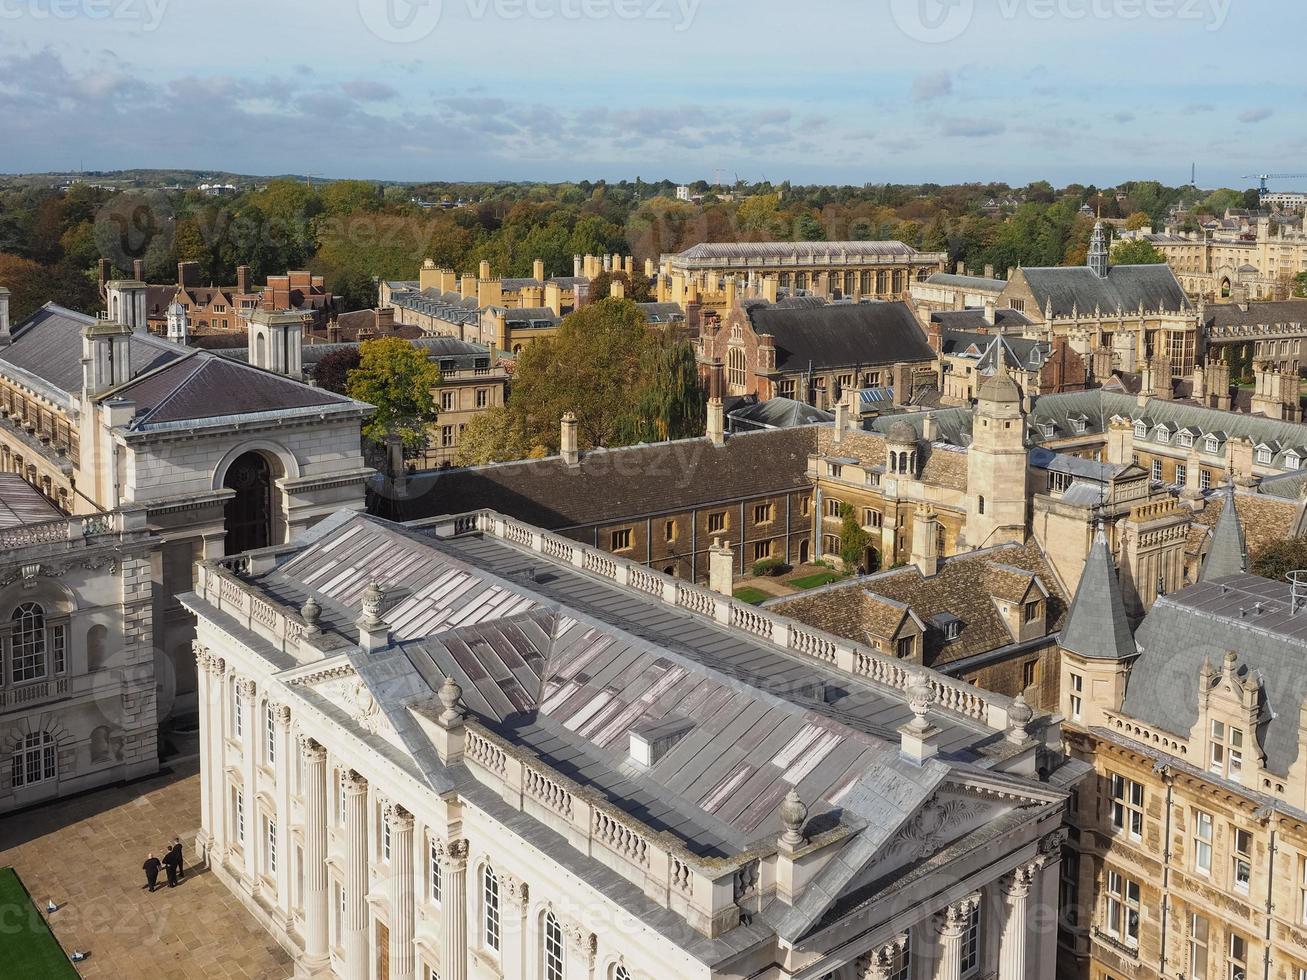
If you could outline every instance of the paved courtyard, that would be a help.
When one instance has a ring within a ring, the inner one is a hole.
[[[211,874],[196,866],[176,889],[145,890],[142,863],[150,849],[160,855],[165,842],[180,834],[189,864],[195,854],[193,843],[199,824],[199,780],[196,761],[176,765],[176,771],[122,788],[107,789],[0,820],[0,866],[14,865],[39,907],[51,898],[62,907],[47,918],[65,950],[89,950],[91,957],[77,966],[84,978],[187,980],[198,978],[257,978],[261,980],[284,980],[293,974],[290,958]]]

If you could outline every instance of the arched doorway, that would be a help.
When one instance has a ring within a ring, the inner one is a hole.
[[[267,547],[273,543],[273,482],[271,469],[266,458],[258,452],[247,452],[236,459],[228,469],[223,484],[225,488],[235,491],[235,495],[225,504],[225,554],[232,555],[255,549]]]
[[[881,569],[881,561],[880,552],[874,547],[866,547],[864,558],[864,567],[868,575],[877,572]]]
[[[810,545],[808,539],[802,539],[799,545],[799,564],[808,564],[810,556]]]

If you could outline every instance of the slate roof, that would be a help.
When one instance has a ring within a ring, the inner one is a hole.
[[[427,472],[410,477],[404,498],[397,500],[375,497],[369,502],[372,512],[407,520],[490,508],[550,530],[614,523],[658,513],[668,513],[719,502],[805,489],[808,457],[817,449],[816,428],[809,426],[736,433],[720,449],[704,438],[583,453],[579,466],[569,468],[560,457]]]
[[[905,303],[872,303],[868,304],[827,305],[809,308],[788,308],[777,305],[751,305],[747,309],[754,331],[759,334],[770,334],[775,338],[777,370],[791,372],[841,367],[862,365],[927,362],[933,360],[934,355],[913,313]]]
[[[974,309],[935,312],[931,314],[932,321],[951,331],[978,331],[997,328],[1016,329],[1031,325],[1035,322],[1022,313],[1011,309],[995,309],[995,324],[989,324],[984,310]],[[1019,337],[1012,337],[1008,340],[1014,343],[1023,339]]]
[[[1210,305],[1205,308],[1204,324],[1209,327],[1251,326],[1276,324],[1307,323],[1307,299],[1292,299],[1283,301],[1248,302],[1246,312],[1236,303],[1223,303]]]
[[[162,424],[311,407],[336,408],[362,405],[351,399],[320,388],[311,387],[277,374],[206,352],[196,351],[114,390],[114,396],[134,401],[137,412],[129,427],[138,431]]]
[[[700,243],[680,253],[675,257],[684,260],[703,260],[752,259],[766,261],[790,259],[797,255],[801,259],[823,259],[828,256],[837,261],[846,255],[851,259],[861,256],[900,256],[908,258],[921,254],[915,249],[899,241],[858,241],[836,242],[817,241],[813,242],[782,242],[774,243],[752,242],[720,243]]]
[[[858,642],[867,642],[869,635],[891,637],[909,608],[923,623],[932,624],[925,638],[925,664],[935,669],[1013,644],[1013,636],[996,609],[992,595],[1020,601],[1036,578],[1048,595],[1047,631],[1050,636],[1064,628],[1068,602],[1049,563],[1036,546],[1007,545],[942,560],[937,576],[927,578],[914,566],[767,602],[768,610]],[[958,638],[948,642],[937,623],[950,616],[962,621]]]
[[[1258,731],[1268,771],[1285,777],[1298,755],[1300,709],[1307,695],[1307,613],[1292,614],[1290,585],[1250,575],[1238,575],[1202,583],[1158,599],[1135,634],[1141,653],[1129,677],[1122,713],[1176,735],[1189,736],[1198,719],[1199,673],[1205,660],[1219,671],[1227,651],[1238,651],[1241,675],[1252,670],[1262,679],[1263,723]]]
[[[1108,660],[1122,660],[1134,657],[1136,649],[1120,588],[1117,570],[1104,531],[1100,528],[1095,534],[1060,642],[1063,648],[1089,659]]]
[[[999,293],[1007,286],[1007,282],[1001,279],[946,273],[935,273],[928,278],[926,282],[930,285],[938,285],[962,289]]]
[[[1122,265],[1110,267],[1108,276],[1101,280],[1088,266],[1052,267],[1032,267],[1019,270],[1018,276],[1023,275],[1037,302],[1037,309],[1042,315],[1051,300],[1053,316],[1070,316],[1074,307],[1083,315],[1091,314],[1098,308],[1103,314],[1137,311],[1141,304],[1148,311],[1181,311],[1191,309],[1185,292],[1168,265]]]
[[[967,454],[956,447],[937,443],[919,446],[918,457],[922,482],[935,486],[961,491],[966,489],[968,479]],[[879,432],[845,432],[837,445],[833,442],[834,430],[830,427],[823,427],[819,432],[818,452],[824,456],[849,458],[866,467],[885,466],[887,462],[886,437]],[[900,424],[909,425],[919,435],[920,427],[913,424],[913,415],[884,416],[876,421],[885,423],[885,433]]]
[[[0,372],[5,364],[11,364],[34,375],[66,394],[80,394],[83,385],[82,356],[82,332],[86,326],[96,323],[96,318],[70,310],[53,303],[47,303],[13,328],[13,342],[0,350]],[[136,377],[186,355],[186,349],[147,334],[133,334],[129,339],[129,355],[132,376]]]
[[[35,487],[18,474],[10,472],[0,472],[0,530],[64,519],[65,515]]]
[[[1230,486],[1226,492],[1221,514],[1213,533],[1211,544],[1200,574],[1200,581],[1207,582],[1249,572],[1247,547],[1238,513],[1236,509],[1234,487]]]
[[[829,423],[833,421],[834,414],[793,399],[779,397],[761,401],[755,401],[729,412],[728,417],[738,429],[769,428],[785,428],[802,425]]]
[[[324,608],[320,626],[343,641],[353,638],[366,584],[377,579],[388,592],[383,613],[399,650],[369,657],[397,661],[384,674],[393,690],[425,690],[428,700],[447,675],[460,682],[464,702],[480,722],[655,828],[675,834],[700,855],[736,854],[780,833],[778,807],[791,787],[797,787],[818,827],[843,821],[843,797],[869,772],[902,769],[897,728],[912,717],[904,698],[636,592],[499,540],[478,536],[440,540],[366,516],[341,513],[310,534],[303,549],[254,581],[279,602],[297,606],[311,592]],[[688,733],[648,769],[630,764],[629,733],[672,720],[689,720]],[[978,745],[995,735],[977,723],[933,712],[932,721],[943,728],[942,750],[961,762],[978,758]],[[931,789],[925,779],[915,789],[919,803]],[[384,702],[390,687],[372,688],[373,696]]]

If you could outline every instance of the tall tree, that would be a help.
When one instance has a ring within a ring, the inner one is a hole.
[[[426,444],[429,428],[437,419],[437,409],[433,393],[441,379],[439,370],[423,351],[402,338],[390,337],[363,342],[359,348],[360,366],[348,373],[348,393],[351,397],[375,406],[376,412],[364,427],[364,435],[379,443],[388,435],[399,435],[408,450],[418,450]]]

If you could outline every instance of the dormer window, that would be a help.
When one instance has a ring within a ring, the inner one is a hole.
[[[960,635],[962,627],[961,620],[951,620],[944,625],[943,632],[945,641],[952,641],[957,639]]]
[[[1042,614],[1042,604],[1038,599],[1024,604],[1023,614],[1025,623],[1029,624],[1038,621]]]
[[[1047,438],[1051,438],[1055,435],[1056,427],[1054,423],[1048,422],[1049,423],[1044,423],[1042,427],[1044,436]]]
[[[1273,454],[1269,447],[1259,447],[1257,451],[1257,462],[1263,464],[1270,464],[1273,459]]]
[[[1287,469],[1292,470],[1296,470],[1300,469],[1301,461],[1300,457],[1295,453],[1290,453],[1286,455],[1284,462]]]
[[[1210,454],[1214,454],[1219,452],[1219,442],[1215,437],[1209,436],[1205,442],[1206,451]]]
[[[1147,426],[1141,422],[1135,425],[1135,437],[1142,439],[1147,437]]]
[[[1158,427],[1155,435],[1158,442],[1165,445],[1170,443],[1170,432],[1164,427]]]
[[[834,463],[828,463],[828,474],[831,478],[840,479],[842,475],[842,464]]]
[[[1072,419],[1072,426],[1075,433],[1080,434],[1085,434],[1088,425],[1084,419]]]
[[[1242,773],[1244,732],[1219,720],[1212,720],[1211,725],[1209,772],[1238,782]]]
[[[1188,432],[1181,432],[1179,439],[1179,445],[1184,448],[1189,448],[1193,446],[1193,435]]]

